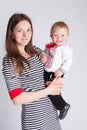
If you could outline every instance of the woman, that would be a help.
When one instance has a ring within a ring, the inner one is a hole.
[[[44,76],[44,67],[43,63],[41,63],[39,55],[40,55],[38,51],[36,50],[32,44],[33,29],[31,20],[27,15],[23,14],[13,14],[9,20],[7,28],[6,37],[6,49],[7,53],[3,59],[3,72],[5,80],[8,90],[10,96],[12,100],[15,105],[22,105],[22,130],[61,130],[58,117],[56,108],[53,106],[48,96],[49,95],[57,95],[61,93],[63,86],[63,79],[59,79],[55,78],[51,84],[46,88],[45,89]]]

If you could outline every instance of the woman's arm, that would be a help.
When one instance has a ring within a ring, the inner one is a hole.
[[[63,78],[61,79],[62,78],[57,79],[59,78],[55,78],[47,88],[33,92],[23,92],[14,98],[12,100],[15,105],[20,105],[29,103],[35,101],[39,100],[39,99],[49,95],[59,95],[61,92],[63,88]]]
[[[15,73],[14,72],[13,66],[12,68],[10,65],[11,63],[12,65],[11,60],[9,65],[7,58],[7,57],[8,56],[4,57],[3,62],[3,73],[7,88],[9,92],[9,94],[14,104],[18,105],[21,104],[21,105],[24,104],[39,100],[39,99],[49,95],[56,95],[60,93],[62,89],[61,86],[63,86],[63,81],[64,80],[55,78],[53,81],[48,87],[41,90],[36,91],[32,92],[31,91],[29,92],[23,92],[20,85],[20,78],[19,74]]]

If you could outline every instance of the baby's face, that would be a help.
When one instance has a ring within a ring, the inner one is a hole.
[[[63,45],[66,41],[68,37],[68,32],[66,28],[58,28],[54,30],[51,36],[52,40],[52,42],[58,45]]]

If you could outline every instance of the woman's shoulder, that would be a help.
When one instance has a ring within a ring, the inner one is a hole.
[[[2,60],[2,64],[6,66],[8,66],[12,64],[13,64],[13,61],[15,64],[15,59],[13,58],[14,59],[8,58],[8,56],[9,55],[5,54]]]
[[[3,60],[2,58],[2,62],[3,70],[2,68],[3,72],[9,70],[9,67],[7,55],[4,55]]]
[[[33,48],[39,52],[42,52],[42,49],[36,46],[36,45],[32,46],[35,47]]]
[[[8,61],[7,54],[5,54],[2,60],[2,62],[7,62]]]

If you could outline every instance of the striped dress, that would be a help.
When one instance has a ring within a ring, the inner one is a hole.
[[[12,99],[18,95],[22,92],[27,91],[25,92],[31,91],[35,91],[40,90],[45,88],[44,80],[43,76],[44,72],[44,67],[40,60],[38,56],[34,56],[30,58],[26,59],[30,62],[30,70],[28,70],[28,65],[25,63],[24,63],[26,70],[22,76],[20,76],[16,73],[14,73],[14,71],[10,65],[9,65],[7,61],[7,57],[6,55],[3,59],[3,73],[8,90],[9,94],[11,98]],[[59,124],[58,114],[56,109],[53,105],[51,101],[47,95],[46,97],[42,98],[37,101],[35,101],[31,103],[23,104],[22,107],[22,116],[21,120],[22,124],[22,130],[61,130],[60,123]],[[10,63],[11,65],[11,60]]]

